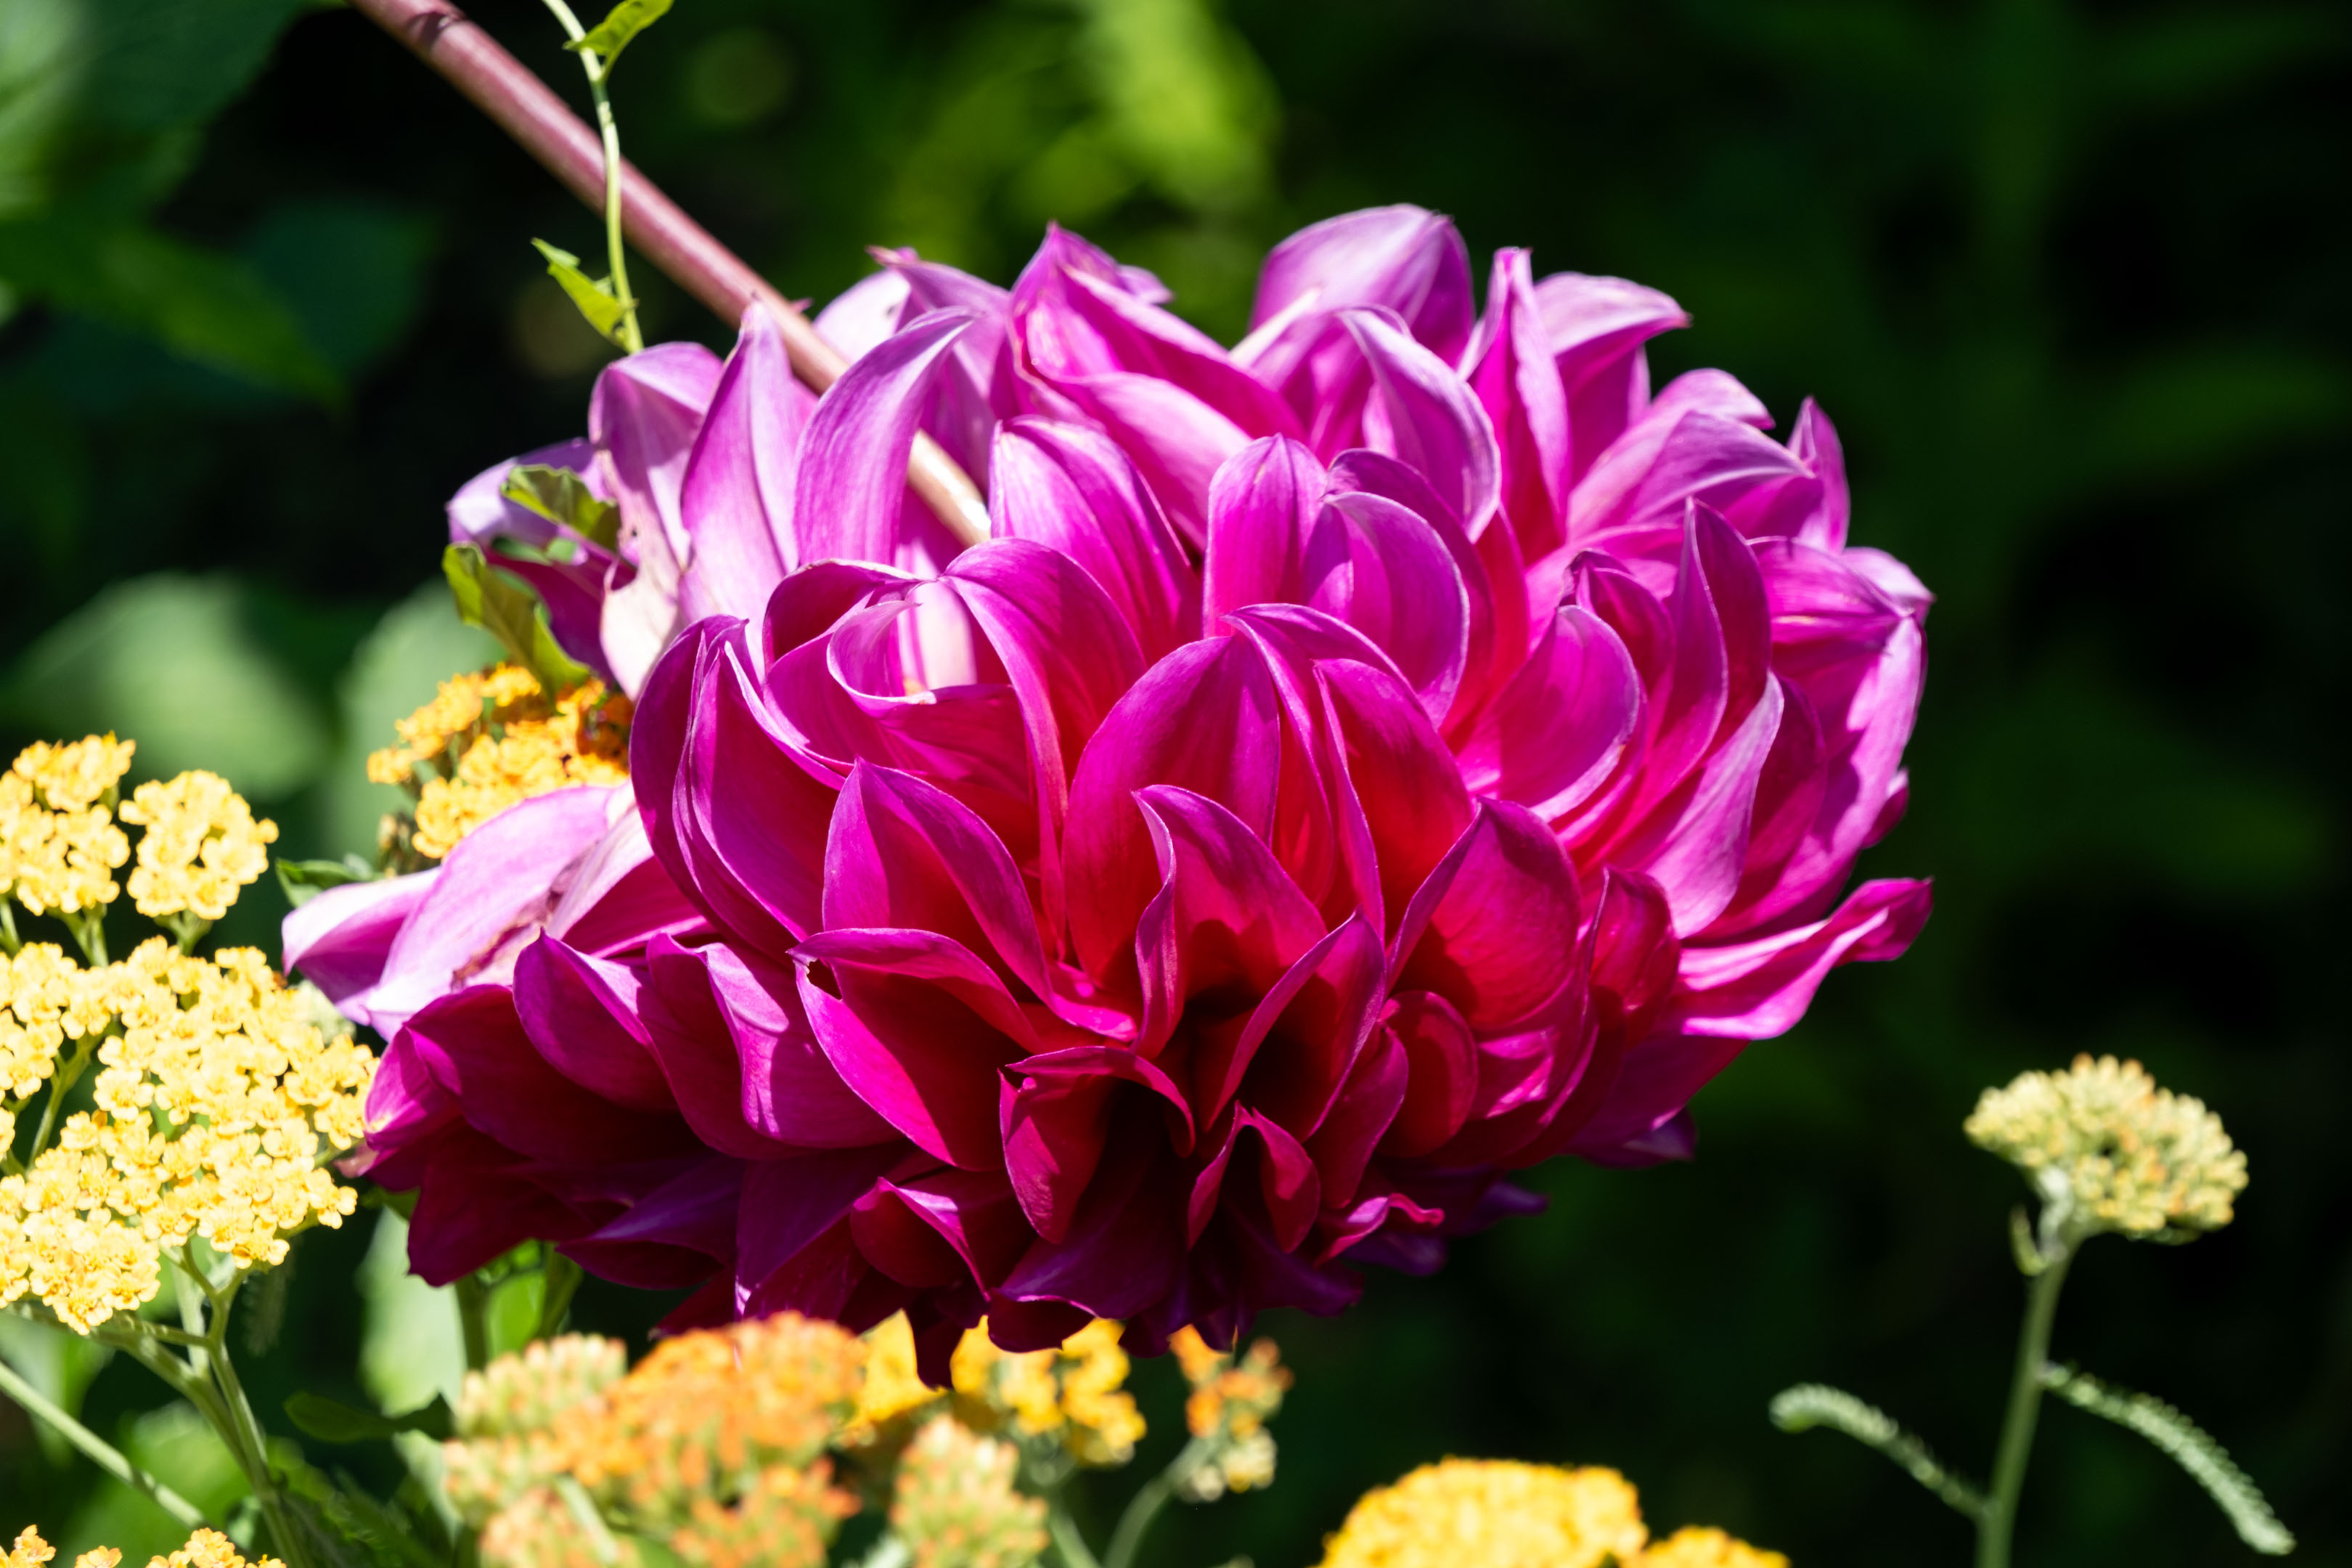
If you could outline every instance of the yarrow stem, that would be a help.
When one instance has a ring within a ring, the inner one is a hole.
[[[1216,1445],[1212,1437],[1193,1436],[1160,1473],[1143,1484],[1129,1502],[1115,1528],[1103,1560],[1103,1568],[1130,1568],[1150,1526],[1184,1482],[1213,1453]]]
[[[146,1472],[53,1402],[20,1375],[5,1360],[0,1360],[0,1388],[25,1409],[45,1422],[106,1472],[161,1507],[183,1527],[193,1530],[208,1523],[202,1510],[164,1483]]]
[[[2009,1568],[2017,1508],[2035,1431],[2044,1383],[2042,1376],[2058,1300],[2074,1249],[2062,1234],[2046,1237],[2041,1253],[2042,1268],[2031,1279],[2026,1314],[2021,1328],[2011,1389],[1994,1468],[1991,1491],[1979,1520],[1977,1568]]]

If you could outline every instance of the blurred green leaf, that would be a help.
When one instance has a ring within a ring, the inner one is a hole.
[[[376,879],[376,869],[355,856],[347,856],[340,859],[288,860],[280,858],[272,861],[275,872],[290,905],[299,908],[320,892],[353,882]]]
[[[625,46],[669,10],[673,0],[619,0],[607,16],[581,39],[565,44],[567,48],[578,52],[593,52],[602,58],[607,74]]]
[[[0,1355],[22,1377],[69,1415],[81,1416],[83,1397],[92,1381],[114,1355],[112,1350],[86,1337],[11,1314],[0,1314]],[[73,1463],[76,1453],[68,1439],[44,1420],[28,1423],[43,1452],[53,1466],[61,1467]]]
[[[7,704],[19,723],[50,736],[69,738],[106,729],[137,742],[136,770],[140,776],[166,776],[194,767],[216,772],[257,802],[281,800],[312,778],[330,753],[328,726],[299,682],[249,629],[245,595],[236,579],[161,574],[114,584],[46,634],[20,660],[6,689]]]
[[[2342,365],[2318,356],[2269,346],[2234,345],[2173,350],[2116,375],[2105,398],[2092,403],[2079,477],[2087,483],[2138,485],[2191,478],[2260,455],[2284,441],[2338,429],[2352,412],[2352,381]]]
[[[497,571],[476,545],[452,543],[444,552],[444,568],[460,618],[498,637],[517,663],[530,671],[544,691],[552,694],[566,690],[587,678],[589,671],[564,653],[550,629],[545,608],[536,594]]]
[[[608,549],[617,545],[620,517],[618,507],[595,496],[580,475],[572,470],[540,465],[519,465],[510,470],[501,488],[501,495],[544,518],[564,525]]]
[[[592,279],[579,268],[577,257],[536,238],[532,242],[548,262],[548,270],[593,329],[607,339],[617,342],[620,325],[626,311],[624,304],[613,292],[609,279]]]
[[[399,1215],[387,1210],[380,1215],[370,1248],[356,1278],[363,1309],[359,1371],[362,1385],[383,1409],[404,1410],[457,1398],[466,1368],[462,1331],[453,1291],[448,1287],[433,1287],[410,1272],[406,1251],[408,1226]]]
[[[435,247],[431,225],[416,214],[381,203],[345,199],[288,202],[268,211],[238,246],[242,256],[282,300],[311,346],[337,372],[347,376],[367,370],[400,343],[416,317],[423,299],[425,269]]]
[[[84,112],[97,124],[131,132],[157,131],[201,121],[218,111],[257,75],[286,26],[320,0],[85,0],[90,63]]]
[[[287,1415],[301,1432],[330,1443],[345,1444],[388,1439],[400,1432],[416,1432],[433,1439],[446,1441],[456,1434],[453,1415],[446,1398],[437,1394],[429,1404],[403,1415],[390,1416],[348,1405],[305,1390],[289,1396],[283,1404]]]
[[[214,1519],[223,1519],[251,1489],[230,1450],[202,1415],[185,1402],[175,1402],[126,1419],[116,1444],[133,1464],[169,1485]],[[104,1545],[118,1548],[128,1561],[148,1560],[181,1549],[188,1532],[157,1504],[110,1476],[93,1490],[59,1535],[51,1538],[63,1556]]]

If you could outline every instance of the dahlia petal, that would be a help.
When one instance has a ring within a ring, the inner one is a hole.
[[[1317,504],[1328,482],[1324,468],[1304,445],[1278,435],[1248,444],[1218,468],[1209,488],[1202,628],[1210,635],[1221,635],[1221,623],[1229,612],[1254,605],[1300,601],[1303,597],[1302,563]]]
[[[1818,820],[1828,780],[1820,726],[1801,686],[1775,675],[1784,705],[1781,721],[1759,779],[1740,892],[1719,918],[1715,929],[1732,933],[1754,926],[1748,910],[1778,891],[1786,862]]]
[[[890,1126],[849,1089],[824,1052],[805,1013],[796,975],[792,969],[722,945],[698,949],[694,955],[707,967],[709,988],[740,1062],[742,1084],[740,1116],[753,1130],[787,1144],[809,1148],[849,1147],[889,1139]]]
[[[1706,928],[1728,906],[1737,890],[1747,855],[1756,791],[1780,724],[1782,707],[1780,684],[1774,683],[1736,730],[1706,759],[1683,792],[1668,799],[1643,826],[1611,848],[1611,862],[1640,868],[1656,879],[1666,894],[1678,934],[1688,936]]]
[[[909,279],[898,269],[886,267],[857,280],[823,307],[811,322],[821,338],[846,360],[854,363],[897,331],[910,294]]]
[[[1307,546],[1303,580],[1309,603],[1356,627],[1387,652],[1433,724],[1442,723],[1453,708],[1471,659],[1472,596],[1460,561],[1431,522],[1397,502],[1377,495],[1353,492],[1334,494],[1320,510]]]
[[[1601,547],[1630,557],[1668,551],[1687,506],[1694,500],[1720,511],[1749,537],[1789,530],[1773,526],[1792,489],[1798,501],[1818,501],[1820,483],[1783,447],[1752,426],[1702,408],[1686,411],[1660,433],[1664,418],[1654,406],[1579,482],[1570,502],[1570,536],[1580,548]]]
[[[1435,993],[1406,991],[1396,995],[1382,1031],[1396,1041],[1409,1068],[1408,1090],[1379,1144],[1381,1152],[1409,1158],[1429,1153],[1450,1141],[1468,1118],[1477,1085],[1477,1047],[1470,1026],[1450,1002]]]
[[[678,781],[693,727],[695,682],[706,647],[726,628],[724,621],[713,620],[688,628],[649,668],[635,710],[630,731],[630,772],[634,799],[652,852],[677,886],[701,906],[708,907],[694,881],[679,836],[676,806]]]
[[[850,1226],[860,1251],[880,1269],[907,1284],[939,1287],[969,1279],[983,1287],[1004,1277],[1033,1237],[1009,1184],[1001,1173],[961,1171],[949,1166],[910,1178],[880,1181],[853,1205]]]
[[[1673,991],[1678,973],[1680,944],[1674,931],[1671,909],[1664,891],[1654,879],[1642,873],[1612,868],[1605,872],[1591,937],[1592,951],[1590,985],[1605,1028],[1636,1040],[1646,1036],[1653,1020]]]
[[[637,1289],[674,1289],[699,1283],[733,1259],[744,1170],[740,1161],[713,1155],[696,1162],[679,1174],[635,1203],[618,1218],[562,1247],[562,1253],[598,1277]]]
[[[1372,309],[1342,311],[1341,319],[1368,361],[1387,416],[1368,445],[1388,452],[1419,470],[1458,517],[1474,541],[1488,523],[1499,500],[1499,453],[1485,412],[1446,361],[1414,341],[1393,314]]]
[[[655,856],[632,792],[616,791],[607,805],[607,832],[564,877],[563,890],[546,920],[545,931],[576,950],[599,958],[625,957],[639,952],[655,934],[689,931],[703,925],[702,915]]]
[[[1231,1120],[1225,1145],[1196,1179],[1188,1207],[1188,1231],[1196,1242],[1222,1204],[1223,1184],[1234,1156],[1243,1153],[1243,1139],[1255,1136],[1259,1149],[1255,1195],[1261,1205],[1275,1248],[1286,1253],[1297,1249],[1305,1240],[1321,1209],[1321,1180],[1316,1163],[1297,1140],[1271,1119],[1246,1108],[1238,1108]]]
[[[1567,394],[1535,292],[1528,250],[1513,247],[1496,252],[1484,317],[1465,356],[1465,378],[1486,413],[1499,447],[1503,512],[1527,556],[1545,555],[1564,542],[1572,452]]]
[[[1851,504],[1842,445],[1832,424],[1813,400],[1806,398],[1793,425],[1788,447],[1793,456],[1817,477],[1822,486],[1821,505],[1794,532],[1797,542],[1832,552],[1843,549],[1847,538]]]
[[[678,591],[681,618],[688,624],[713,614],[756,617],[776,583],[796,563],[792,530],[793,481],[814,402],[793,376],[778,321],[756,302],[745,310],[739,340],[722,372],[684,470],[678,499],[687,539]]]
[[[907,1158],[903,1145],[888,1144],[749,1163],[745,1168],[736,1243],[736,1291],[739,1314],[757,1303],[771,1311],[803,1301],[814,1307],[845,1305],[864,1266],[849,1239],[847,1219],[856,1202]],[[797,1261],[798,1273],[786,1273]]]
[[[840,994],[833,994],[803,966],[799,989],[814,1033],[841,1078],[859,1098],[924,1152],[965,1169],[990,1169],[1002,1163],[995,1105],[997,1068],[1036,1049],[1036,1035],[993,971],[963,946],[936,932],[907,930],[833,930],[811,936],[794,953],[803,965],[824,963]]]
[[[438,867],[404,876],[349,883],[324,890],[289,912],[281,925],[281,969],[289,973],[298,971],[340,1007],[380,983],[393,946],[405,921],[424,901],[440,873]],[[347,1015],[365,1025],[372,1020],[356,1012]]]
[[[674,1117],[648,1114],[609,1101],[559,1072],[533,1047],[517,1013],[512,994],[504,985],[475,985],[451,993],[420,1010],[404,1028],[437,1082],[457,1100],[467,1122],[490,1138],[534,1160],[588,1165],[609,1163],[617,1149],[647,1159],[685,1152],[697,1145],[685,1126]]]
[[[1401,917],[1409,900],[1471,821],[1471,804],[1455,764],[1409,689],[1396,678],[1365,664],[1334,660],[1317,666],[1335,757],[1328,772],[1343,781],[1342,797],[1359,828],[1342,834],[1343,852],[1353,859],[1370,850],[1377,867],[1358,867],[1359,885],[1377,883],[1389,921]]]
[[[365,1021],[389,1038],[421,1008],[493,963],[501,943],[550,911],[558,879],[605,833],[609,787],[583,786],[540,795],[498,814],[452,848],[415,910],[391,943],[381,981],[348,1004],[365,1010]]]
[[[1181,1279],[1186,1249],[1185,1190],[1177,1164],[1166,1152],[1161,1105],[1154,1094],[1130,1093],[1113,1096],[1111,1125],[1102,1140],[1103,1156],[1062,1239],[1034,1241],[1000,1286],[1001,1297],[1011,1301],[1055,1300],[1082,1308],[1087,1315],[1130,1319],[1168,1293]],[[993,1298],[989,1310],[992,1327],[1001,1310]]]
[[[527,1239],[564,1241],[595,1229],[610,1210],[593,1215],[545,1191],[530,1179],[529,1161],[460,1122],[436,1134],[431,1158],[417,1182],[418,1196],[410,1215],[409,1258],[412,1270],[432,1286],[446,1285],[499,1258]]]
[[[1202,590],[1198,575],[1165,513],[1128,456],[1106,437],[1084,427],[1022,417],[1003,425],[995,436],[990,489],[992,524],[996,536],[1031,539],[1069,555],[1090,574],[1123,614],[1146,660],[1154,660],[1198,635]]]
[[[888,738],[883,748],[887,759],[932,777],[976,808],[1010,840],[1034,834],[1036,809],[1024,715],[1007,674],[952,583],[919,583],[901,595],[847,614],[824,644],[827,669],[852,703]]]
[[[1148,670],[1118,704],[1085,748],[1072,783],[1068,828],[1063,849],[1072,938],[1081,964],[1099,981],[1108,979],[1130,955],[1138,919],[1163,880],[1134,791],[1152,784],[1173,784],[1217,802],[1260,836],[1271,827],[1279,756],[1279,721],[1272,679],[1258,654],[1234,639],[1213,639],[1181,647]]]
[[[1213,1121],[1236,1097],[1304,1138],[1326,1119],[1365,1039],[1374,1028],[1383,997],[1385,956],[1377,931],[1359,914],[1310,947],[1263,995],[1229,1051],[1220,1049],[1214,1037],[1205,1042],[1193,1059],[1192,1086],[1202,1121]]]
[[[1338,1096],[1305,1145],[1318,1172],[1322,1207],[1328,1208],[1356,1195],[1374,1152],[1381,1147],[1405,1104],[1412,1071],[1407,1052],[1391,1028],[1375,1028],[1364,1043]]]
[[[755,646],[761,668],[772,667],[776,661],[824,636],[845,616],[883,593],[909,586],[916,579],[895,568],[860,562],[820,561],[803,566],[778,584],[758,620],[759,639]]]
[[[1769,1038],[1785,1032],[1799,1021],[1828,970],[1843,963],[1885,961],[1902,955],[1923,926],[1932,907],[1931,885],[1926,881],[1889,879],[1864,882],[1826,920],[1753,942],[1719,947],[1685,947],[1681,962],[1681,990],[1673,1007],[1675,1024],[1685,1034],[1747,1039]]]
[[[458,1110],[455,1096],[436,1080],[421,1047],[404,1032],[396,1036],[382,1055],[365,1102],[367,1139],[361,1154],[347,1169],[347,1174],[373,1174],[398,1162],[418,1142],[455,1121]],[[404,1181],[397,1172],[378,1182],[397,1188],[415,1184],[413,1175]]]
[[[903,477],[928,393],[955,341],[978,320],[968,310],[937,310],[917,319],[850,366],[819,403],[808,422],[793,492],[793,531],[800,562],[833,558],[902,565],[901,553],[916,541],[906,537],[908,525],[923,528],[923,520],[903,512],[907,490]],[[940,564],[954,552],[954,545],[927,539]]]
[[[524,949],[516,964],[513,986],[515,1005],[526,1036],[549,1064],[569,1079],[617,1104],[642,1110],[667,1111],[677,1109],[640,1016],[638,994],[644,979],[641,969],[589,956],[545,934]]]
[[[1579,606],[1568,604],[1556,611],[1534,653],[1465,732],[1456,750],[1465,787],[1473,793],[1510,800],[1549,820],[1574,811],[1609,778],[1642,723],[1643,689],[1624,644],[1609,624]]]
[[[1563,273],[1548,276],[1534,285],[1535,302],[1570,401],[1570,430],[1574,442],[1570,478],[1580,478],[1649,402],[1649,382],[1643,344],[1659,332],[1688,325],[1689,318],[1672,299],[1654,289],[1619,279]]]
[[[588,429],[598,456],[598,471],[621,509],[624,543],[656,537],[670,560],[682,563],[691,549],[682,505],[682,491],[695,440],[720,382],[723,365],[715,354],[698,343],[682,342],[658,345],[608,364],[599,374],[589,403]]]
[[[1191,1152],[1193,1136],[1192,1113],[1177,1086],[1157,1067],[1124,1047],[1092,1046],[1044,1053],[1012,1063],[1004,1070],[999,1107],[1004,1173],[1024,1215],[1039,1236],[1055,1242],[1066,1240],[1101,1160],[1117,1115],[1128,1100],[1157,1095],[1161,1102],[1156,1140],[1181,1156]]]
[[[700,1142],[727,1154],[744,1159],[770,1159],[792,1152],[793,1148],[749,1121],[744,1066],[716,996],[709,971],[708,950],[684,949],[667,938],[656,940],[649,952],[646,983],[639,994],[648,1042],[679,1111]],[[882,1137],[888,1137],[887,1123],[879,1125]]]
[[[1324,312],[1359,305],[1383,305],[1399,314],[1417,340],[1448,361],[1459,355],[1472,327],[1472,288],[1467,251],[1450,220],[1415,206],[1399,205],[1349,213],[1321,221],[1287,237],[1269,253],[1261,271],[1249,323],[1254,334],[1274,318],[1303,301]],[[1290,367],[1270,354],[1255,365],[1269,382],[1280,383]]]
[[[1496,681],[1517,668],[1527,652],[1523,574],[1512,556],[1511,581],[1500,593],[1510,604],[1501,604],[1483,544],[1471,542],[1450,508],[1417,471],[1391,456],[1361,448],[1341,453],[1330,466],[1330,490],[1364,492],[1397,502],[1425,521],[1447,550],[1467,595],[1469,615],[1465,673],[1446,721],[1451,722],[1474,710]],[[1489,529],[1481,541],[1493,538],[1496,531]]]
[[[1576,870],[1544,822],[1524,808],[1504,802],[1481,800],[1471,823],[1415,895],[1398,928],[1392,987],[1436,993],[1454,1004],[1474,1031],[1496,1029],[1528,1017],[1558,994],[1576,970],[1580,910]]]

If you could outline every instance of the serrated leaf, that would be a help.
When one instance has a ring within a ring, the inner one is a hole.
[[[620,325],[626,312],[626,305],[614,295],[608,279],[592,279],[579,268],[578,258],[536,238],[532,242],[547,260],[549,274],[557,281],[584,318],[599,334],[618,344]]]
[[[346,1444],[387,1439],[400,1432],[415,1431],[439,1441],[454,1436],[454,1418],[446,1398],[436,1396],[433,1402],[416,1411],[393,1418],[304,1391],[290,1395],[284,1403],[285,1412],[297,1427],[309,1436],[329,1443]]]
[[[461,620],[480,626],[499,638],[518,664],[530,671],[544,691],[551,695],[567,690],[587,679],[591,671],[565,654],[550,628],[544,605],[536,594],[495,571],[479,548],[467,542],[447,546],[443,565]]]
[[[620,0],[605,18],[579,39],[565,46],[575,52],[593,52],[604,60],[604,70],[608,74],[616,57],[630,41],[669,10],[672,0]]]
[[[1956,1510],[1971,1519],[1983,1518],[1987,1505],[1981,1491],[1969,1480],[1947,1469],[1922,1440],[1902,1428],[1889,1415],[1850,1394],[1825,1384],[1805,1384],[1784,1390],[1770,1402],[1769,1416],[1777,1427],[1794,1434],[1822,1426],[1840,1432],[1885,1456]]]
[[[607,549],[617,546],[620,515],[618,507],[593,494],[583,477],[571,469],[538,465],[518,465],[510,469],[501,487],[501,496],[550,521],[563,524]]]
[[[357,856],[348,855],[340,859],[291,860],[280,859],[273,863],[279,882],[291,905],[298,908],[323,890],[352,882],[374,879],[379,873]]]
[[[2152,1395],[2115,1387],[2071,1367],[2045,1364],[2040,1376],[2043,1386],[2075,1406],[2138,1434],[2170,1458],[2208,1492],[2230,1521],[2243,1542],[2260,1554],[2281,1555],[2291,1552],[2296,1542],[2272,1510],[2257,1485],[2235,1464],[2223,1446],[2180,1411]]]

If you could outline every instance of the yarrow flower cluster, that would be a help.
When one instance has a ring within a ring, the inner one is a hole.
[[[2138,1062],[2083,1054],[2063,1072],[2028,1071],[2002,1089],[1986,1090],[1963,1128],[1973,1143],[2010,1162],[2068,1205],[2069,1223],[2085,1233],[2108,1231],[2137,1237],[2183,1238],[2228,1225],[2233,1217],[2233,1201],[2248,1184],[2246,1155],[2233,1146],[2220,1120],[2201,1100],[2160,1089]]]
[[[435,699],[395,724],[402,743],[373,752],[366,766],[371,782],[407,786],[415,796],[408,842],[419,858],[437,861],[490,817],[524,800],[555,790],[580,785],[611,785],[625,779],[629,700],[593,678],[551,697],[529,671],[509,662],[478,672],[461,674],[442,682]]]
[[[146,1568],[286,1568],[278,1559],[265,1555],[249,1563],[230,1539],[215,1530],[199,1529],[192,1534],[184,1545],[165,1556],[152,1556]],[[43,1568],[56,1558],[56,1551],[30,1526],[21,1531],[11,1549],[0,1560],[0,1568]],[[74,1568],[118,1568],[122,1557],[120,1549],[101,1546],[81,1553],[75,1560]]]
[[[37,742],[22,752],[0,781],[0,908],[11,897],[32,914],[77,914],[110,904],[121,891],[112,876],[131,857],[128,838],[115,824],[111,809],[116,784],[130,766],[135,744],[106,734],[63,745]]]
[[[920,1568],[1025,1568],[1045,1547],[1045,1504],[1017,1489],[1020,1450],[966,1424],[1013,1425],[1022,1417],[999,1392],[1001,1363],[954,1398],[912,1384],[887,1331],[862,1344],[834,1325],[785,1314],[666,1340],[634,1370],[625,1370],[619,1342],[576,1335],[541,1342],[467,1375],[456,1412],[460,1436],[444,1446],[446,1486],[459,1513],[480,1529],[484,1561],[496,1565],[645,1560],[642,1542],[656,1542],[689,1563],[788,1568],[820,1564],[841,1521],[860,1510],[858,1495],[835,1484],[828,1447],[848,1455],[888,1499],[889,1530]],[[1117,1325],[1068,1350],[1066,1368],[1098,1384],[1114,1363]],[[1085,1414],[1126,1398],[1113,1387],[1091,1386],[1076,1394],[1049,1393],[1055,1420],[1027,1436],[1073,1427],[1066,1403]],[[916,1420],[901,1441],[876,1449],[877,1428],[904,1415]],[[563,1493],[570,1486],[590,1505],[594,1526]],[[1130,1445],[1142,1432],[1129,1402]],[[1026,1414],[1045,1414],[1032,1397]]]
[[[1240,1356],[1214,1351],[1190,1327],[1171,1337],[1171,1347],[1191,1388],[1185,1409],[1188,1430],[1202,1450],[1197,1464],[1183,1476],[1179,1489],[1190,1500],[1211,1501],[1226,1492],[1265,1488],[1274,1480],[1277,1448],[1266,1424],[1278,1413],[1293,1375],[1279,1364],[1279,1352],[1272,1341],[1260,1339]]]
[[[1097,1320],[1055,1346],[1021,1353],[1003,1351],[987,1335],[985,1323],[961,1337],[950,1367],[959,1414],[978,1431],[1009,1429],[1025,1437],[1054,1437],[1081,1465],[1106,1467],[1127,1463],[1146,1429],[1132,1395],[1123,1391],[1130,1363],[1119,1344],[1120,1324]]]
[[[1010,291],[903,253],[819,321],[854,363],[821,401],[793,383],[776,321],[754,308],[730,359],[668,343],[609,366],[590,402],[588,438],[526,457],[618,510],[618,535],[591,540],[511,498],[501,464],[452,500],[452,538],[534,584],[565,654],[632,699],[627,782],[549,789],[479,821],[429,871],[329,890],[289,921],[288,959],[390,1045],[370,1111],[371,1174],[418,1193],[412,1261],[445,1281],[533,1237],[615,1280],[698,1290],[673,1328],[790,1309],[865,1328],[904,1310],[932,1381],[971,1326],[1025,1353],[1109,1318],[1147,1352],[1189,1325],[1224,1347],[1264,1309],[1341,1310],[1362,1288],[1356,1264],[1435,1268],[1450,1237],[1535,1205],[1507,1174],[1565,1152],[1615,1165],[1687,1155],[1690,1098],[1745,1047],[1792,1026],[1832,967],[1900,954],[1928,913],[1924,882],[1849,882],[1856,856],[1901,817],[1929,595],[1891,556],[1847,542],[1850,503],[1835,430],[1810,403],[1779,442],[1759,401],[1714,370],[1653,389],[1643,343],[1686,321],[1674,300],[1621,279],[1534,274],[1526,251],[1499,252],[1480,308],[1466,248],[1446,219],[1406,207],[1348,215],[1292,236],[1267,258],[1249,338],[1228,351],[1169,314],[1157,282],[1057,228]],[[921,429],[984,482],[990,536],[971,544],[908,499],[902,471]],[[446,747],[480,697],[467,688],[406,748]]]
[[[1686,1529],[1651,1547],[1635,1490],[1617,1471],[1598,1468],[1568,1468],[1508,1461],[1447,1460],[1419,1468],[1393,1485],[1365,1494],[1328,1542],[1321,1568],[1450,1568],[1471,1563],[1485,1568],[1789,1568],[1785,1555],[1755,1549],[1713,1529]]]
[[[157,1295],[163,1257],[198,1237],[236,1269],[274,1266],[285,1258],[290,1236],[313,1225],[337,1226],[355,1210],[355,1193],[335,1181],[325,1162],[360,1142],[375,1058],[347,1035],[327,1037],[257,950],[233,949],[196,957],[158,935],[120,962],[84,966],[54,943],[30,942],[0,961],[0,1142],[13,1142],[20,1111],[46,1088],[50,1097],[30,1163],[0,1155],[0,1304],[32,1295],[77,1331],[88,1332]],[[132,892],[150,916],[215,920],[261,869],[253,861],[269,829],[213,774],[194,773],[140,788],[122,817],[147,828]],[[101,812],[131,748],[94,738],[73,748],[34,748],[8,776],[38,790],[43,809]],[[58,1117],[58,1100],[95,1059],[94,1108]]]

